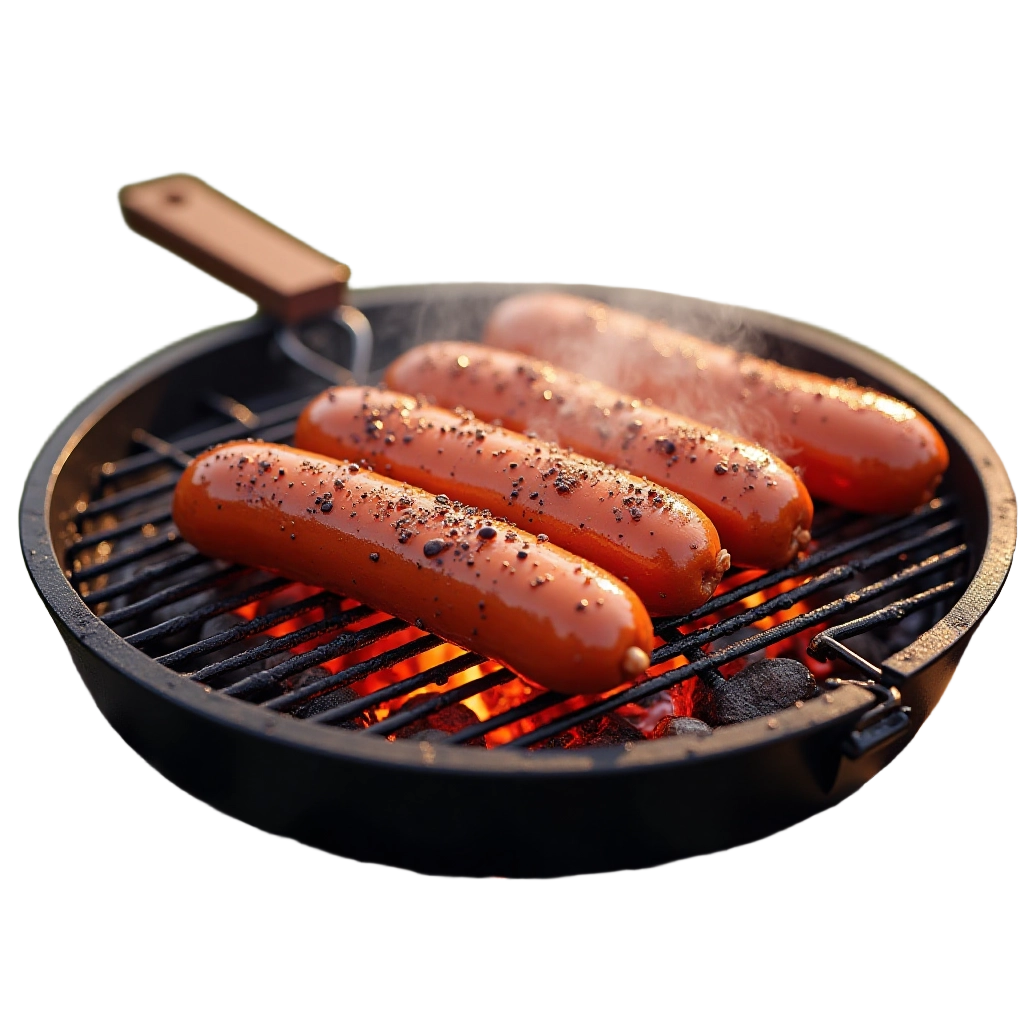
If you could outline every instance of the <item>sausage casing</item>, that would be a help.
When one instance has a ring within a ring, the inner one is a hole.
[[[652,616],[686,614],[711,597],[729,563],[713,525],[702,512],[679,495],[584,456],[444,408],[422,404],[408,395],[372,388],[340,387],[327,390],[308,405],[299,418],[294,439],[298,447],[334,458],[365,460],[370,467],[392,477],[491,511],[595,563],[629,584]]]
[[[592,564],[499,519],[360,468],[287,447],[259,442],[225,444],[191,461],[176,487],[172,514],[184,538],[208,556],[279,570],[295,579],[352,597],[501,663],[534,683],[565,693],[602,692],[646,669],[653,640],[652,622],[637,596],[624,584]]]
[[[512,297],[495,308],[484,331],[484,343],[540,357],[652,400],[665,407],[735,431],[764,445],[801,471],[811,495],[861,513],[903,513],[930,499],[948,466],[948,449],[929,420],[904,402],[865,387],[788,367],[697,338],[634,314],[572,295],[534,293]]]
[[[386,373],[388,384],[397,390],[428,395],[445,405],[463,405],[479,416],[518,431],[533,431],[564,446],[622,468],[684,495],[709,517],[734,564],[770,569],[788,563],[809,541],[813,507],[805,487],[788,466],[762,448],[630,397],[599,383],[514,353],[465,342],[436,342],[415,347],[391,364]]]

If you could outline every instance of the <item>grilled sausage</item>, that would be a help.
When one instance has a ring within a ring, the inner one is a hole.
[[[652,400],[665,407],[734,430],[761,443],[798,468],[811,495],[861,513],[903,513],[932,498],[950,459],[945,443],[929,421],[909,405],[868,388],[784,366],[685,334],[643,317],[571,295],[534,293],[512,297],[495,308],[484,331],[483,343],[540,357]]]
[[[680,493],[702,509],[714,525],[734,564],[770,569],[787,563],[809,542],[813,508],[805,487],[789,467],[761,448],[544,363],[512,353],[465,342],[441,342],[418,346],[403,355],[387,369],[387,383],[397,390],[428,395],[445,405],[463,405],[479,416],[517,431],[531,430],[562,445],[627,470]]]
[[[721,548],[716,530],[706,516],[683,498],[629,474],[541,441],[438,407],[420,404],[410,396],[378,389],[341,387],[325,391],[308,405],[297,422],[295,445],[330,457],[363,461],[386,475],[500,514],[528,531],[546,534],[554,543],[596,563],[629,584],[652,615],[681,615],[703,604],[713,594],[730,559]]]
[[[259,442],[225,444],[191,461],[176,487],[172,514],[185,539],[209,556],[275,569],[298,580],[352,597],[503,664],[532,682],[565,693],[603,692],[647,669],[653,638],[651,620],[633,591],[594,565],[488,514],[361,469],[291,448]]]

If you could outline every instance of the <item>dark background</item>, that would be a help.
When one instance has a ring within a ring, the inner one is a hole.
[[[0,781],[3,792],[1,1005],[10,1021],[75,1019],[97,1009],[109,1020],[325,1018],[599,1019],[715,1012],[719,1019],[890,1020],[906,1017],[1006,1019],[1020,944],[1020,665],[1003,651],[1020,630],[1021,590],[1015,573],[924,731],[892,766],[843,806],[756,845],[643,872],[539,882],[445,880],[336,859],[227,819],[169,785],[122,743],[93,706],[19,561],[14,510],[30,462],[50,431],[79,399],[127,364],[188,333],[250,313],[250,303],[128,232],[115,198],[121,184],[180,170],[192,172],[352,267],[355,286],[444,280],[579,281],[656,288],[770,310],[831,328],[890,355],[946,392],[988,435],[1021,482],[1019,361],[1022,210],[1020,10],[1016,5],[863,4],[842,10],[818,4],[585,5],[181,4],[23,5],[2,15],[2,259],[6,315],[4,612],[7,660]]]

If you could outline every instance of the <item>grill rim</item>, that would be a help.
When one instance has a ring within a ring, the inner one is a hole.
[[[321,727],[205,689],[135,649],[97,619],[63,574],[50,532],[52,490],[67,459],[92,426],[133,391],[193,356],[267,332],[274,322],[259,314],[249,319],[205,330],[175,343],[134,364],[77,405],[53,433],[34,462],[23,492],[20,514],[23,554],[33,582],[69,644],[72,638],[121,675],[188,710],[259,737],[367,764],[430,769],[444,773],[557,775],[645,770],[683,760],[705,762],[757,747],[803,741],[848,717],[851,725],[874,699],[858,687],[846,687],[775,715],[776,727],[769,730],[762,719],[731,726],[709,738],[667,737],[655,743],[639,743],[631,750],[618,747],[544,751],[486,750],[454,746],[389,742],[344,730]],[[501,284],[475,283],[410,285],[353,291],[348,301],[366,311],[382,305],[510,294],[530,290],[564,290],[627,306],[631,296],[684,305],[714,315],[725,309],[752,325],[844,361],[911,401],[962,448],[980,481],[987,517],[985,543],[969,585],[951,610],[929,631],[885,662],[885,670],[907,681],[949,655],[969,637],[997,596],[1009,571],[1016,531],[1014,494],[1001,460],[980,430],[939,391],[883,355],[825,329],[765,312],[652,291],[577,285]]]

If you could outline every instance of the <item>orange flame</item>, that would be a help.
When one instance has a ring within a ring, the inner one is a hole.
[[[644,705],[629,703],[595,722],[571,729],[558,739],[558,746],[585,746],[605,731],[619,739],[634,732],[638,738],[651,738],[668,717],[692,716],[697,679],[689,679],[666,689]],[[519,706],[545,692],[542,687],[517,677],[502,685],[491,687],[460,702],[471,715],[431,714],[415,724],[416,729],[438,728],[453,733],[472,721],[486,721]],[[467,651],[448,642],[350,683],[349,687],[360,697],[458,658]],[[490,731],[485,738],[487,747],[500,746],[556,718],[620,692],[631,683],[602,694],[574,695],[552,707]],[[496,662],[486,661],[454,675],[440,683],[423,686],[381,704],[370,712],[369,720],[383,721],[414,699],[446,692],[500,668]],[[807,630],[719,669],[728,678],[759,658],[784,656],[801,660],[818,679],[832,673],[832,664],[814,661],[805,651],[812,630]],[[421,630],[409,626],[367,646],[324,663],[328,672],[335,673],[397,648],[426,634]],[[247,620],[319,593],[317,588],[296,584],[236,611]],[[319,606],[267,629],[264,636],[281,636],[324,619],[325,609]],[[793,578],[741,599],[738,603],[749,609],[797,587],[803,580]],[[765,630],[810,610],[808,603],[801,600],[788,609],[764,617],[749,628]],[[718,588],[719,595],[762,575],[757,570],[734,574]],[[654,678],[688,663],[683,655],[650,668],[643,678]],[[357,631],[390,618],[382,613],[375,613],[333,634]],[[720,620],[724,614],[712,613],[679,630],[682,636]],[[291,649],[295,654],[309,650],[325,642],[323,635]],[[341,609],[355,608],[355,601],[338,598]],[[335,614],[338,606],[327,605],[327,614]],[[725,637],[726,643],[737,638]]]

